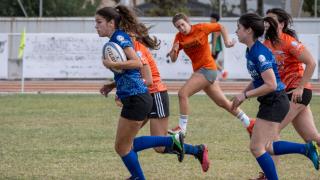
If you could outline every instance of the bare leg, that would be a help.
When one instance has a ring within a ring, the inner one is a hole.
[[[280,139],[280,134],[281,130],[285,128],[288,124],[292,122],[295,118],[302,110],[301,106],[300,105],[292,102],[290,102],[290,107],[289,111],[282,122],[280,124],[277,135],[275,136],[274,141],[279,141]],[[272,156],[273,160],[274,160],[275,164],[279,165],[280,163],[280,157],[278,156]],[[273,147],[268,147],[271,148]]]
[[[231,110],[232,102],[226,97],[221,89],[218,81],[215,81],[214,83],[209,86],[203,89],[210,98],[212,100],[220,107],[224,108],[227,111],[233,115],[236,116],[239,114],[240,110],[238,107],[235,111],[233,111]]]
[[[260,119],[257,119],[257,120],[253,129],[253,131],[250,144],[250,149],[252,153],[255,157],[258,157],[265,153],[267,151],[271,154],[273,154],[273,149],[271,148],[270,150],[270,145],[277,133],[277,129],[279,128],[279,123],[277,123]]]
[[[116,132],[115,149],[116,151],[121,157],[124,156],[129,153],[132,148],[133,141],[139,130],[143,122],[144,121],[134,121],[126,119],[127,118],[120,117],[118,124],[117,133]]]
[[[194,94],[198,92],[206,87],[210,85],[210,83],[202,74],[198,73],[194,72],[196,73],[193,73],[189,80],[185,83],[179,91],[178,94],[179,98],[180,114],[184,115],[188,115],[189,113],[189,103],[188,98]]]
[[[299,134],[304,140],[306,142],[308,142],[312,140],[317,142],[318,145],[320,145],[320,135],[315,125],[313,116],[311,111],[310,106],[304,107],[305,107],[296,117],[292,122],[293,125],[296,130]]]
[[[283,129],[296,118],[297,115],[303,110],[305,106],[303,105],[294,103],[290,101],[290,107],[289,111],[284,119],[280,124],[280,132]]]
[[[165,136],[167,135],[168,123],[168,117],[166,118],[154,119],[150,119],[150,134],[153,136]],[[165,147],[157,147],[153,149],[159,153],[165,152],[164,151]]]

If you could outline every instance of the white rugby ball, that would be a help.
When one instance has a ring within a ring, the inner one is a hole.
[[[104,59],[108,57],[108,58],[114,62],[120,62],[127,61],[127,58],[122,48],[117,44],[113,42],[108,42],[104,45],[103,50],[103,57]],[[113,71],[118,73],[122,73],[124,71],[121,69],[109,68]]]

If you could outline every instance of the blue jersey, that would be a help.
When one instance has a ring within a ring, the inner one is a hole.
[[[280,91],[284,89],[286,87],[285,86],[280,79],[280,77],[278,71],[276,62],[274,57],[271,51],[263,45],[260,41],[256,41],[249,51],[249,49],[248,48],[246,52],[247,64],[247,68],[253,80],[254,89],[255,88],[257,88],[264,84],[264,82],[261,76],[261,73],[271,68],[273,69],[276,79],[277,84],[277,88],[276,91]]]
[[[117,96],[121,99],[129,96],[146,93],[148,90],[142,79],[139,69],[127,69],[129,70],[124,70],[123,73],[118,73],[114,72],[114,78],[116,85],[117,90],[116,92]],[[118,29],[113,34],[110,39],[110,42],[112,42],[116,43],[123,49],[127,47],[133,47],[132,41],[131,40],[128,34],[123,31]]]

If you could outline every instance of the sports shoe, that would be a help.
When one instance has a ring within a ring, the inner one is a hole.
[[[251,138],[253,130],[255,123],[256,120],[253,118],[251,118],[250,121],[250,123],[248,127],[247,126],[247,131],[249,134],[250,138]]]
[[[182,128],[178,125],[179,126],[174,127],[176,128],[170,129],[169,128],[168,133],[172,135],[180,133],[181,132],[185,137],[186,130]]]
[[[199,151],[197,155],[195,155],[195,158],[198,159],[201,165],[203,172],[207,172],[210,166],[210,161],[208,155],[208,149],[206,145],[202,144],[200,145],[198,145],[197,148],[199,148]]]
[[[317,145],[316,142],[312,141],[306,144],[306,146],[307,151],[306,152],[306,156],[312,161],[314,166],[316,170],[319,170],[319,150]]]
[[[259,174],[257,178],[252,178],[248,180],[267,180],[267,179],[264,173],[263,172],[259,172]]]
[[[178,161],[181,162],[183,161],[185,152],[184,149],[184,136],[181,131],[180,133],[171,135],[171,136],[173,140],[173,144],[172,148],[173,152],[177,154],[178,158]]]

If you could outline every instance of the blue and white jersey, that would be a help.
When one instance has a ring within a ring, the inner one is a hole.
[[[276,62],[274,57],[271,51],[263,45],[260,41],[256,41],[249,51],[248,47],[246,52],[247,64],[247,69],[253,80],[254,89],[255,88],[257,88],[264,84],[264,82],[261,76],[261,73],[271,68],[273,69],[276,79],[277,84],[277,88],[276,91],[279,91],[284,90],[285,86],[280,79],[280,77],[278,71]]]
[[[146,93],[148,90],[142,79],[139,69],[127,69],[129,70],[124,70],[123,73],[118,73],[114,72],[114,78],[116,85],[117,90],[116,92],[117,96],[121,99],[129,96]],[[121,30],[117,29],[113,34],[110,39],[110,42],[112,42],[116,43],[123,49],[127,47],[132,47],[133,49],[133,44],[128,34]]]

